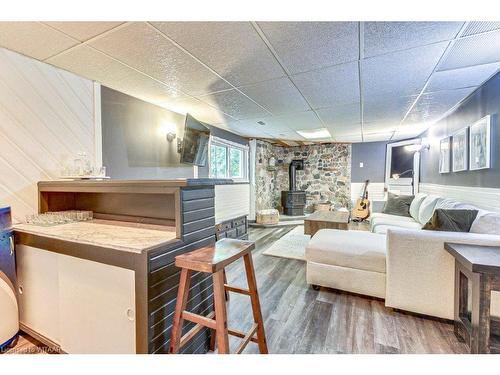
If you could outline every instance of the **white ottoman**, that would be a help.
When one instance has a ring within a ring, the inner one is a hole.
[[[322,286],[375,297],[385,298],[386,267],[386,236],[365,231],[350,231],[330,229],[322,229],[315,234],[309,242],[306,248],[305,256],[307,263],[307,282],[315,287]]]
[[[278,224],[279,222],[279,211],[276,209],[264,209],[266,210],[261,210],[257,211],[256,216],[256,223],[259,224],[265,224],[269,225]]]

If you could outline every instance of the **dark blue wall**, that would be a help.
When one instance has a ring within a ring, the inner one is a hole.
[[[420,137],[427,137],[431,144],[430,150],[422,153],[421,162],[421,182],[448,185],[485,187],[500,188],[500,133],[498,129],[498,116],[494,116],[500,112],[500,71],[468,97],[455,111],[423,133]],[[439,140],[456,132],[474,123],[486,115],[493,115],[491,121],[491,169],[472,171],[452,172],[445,174],[440,174],[438,169],[439,161]]]
[[[384,182],[385,178],[385,164],[386,148],[387,142],[369,142],[367,143],[356,143],[352,144],[351,169],[351,181],[354,183],[359,182],[363,182],[368,179],[372,182]],[[360,168],[360,162],[362,162],[364,166]]]

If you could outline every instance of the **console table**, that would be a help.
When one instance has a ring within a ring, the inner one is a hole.
[[[495,247],[449,243],[445,243],[445,250],[455,258],[455,295],[454,326],[455,334],[468,343],[472,354],[487,353],[500,353],[500,320],[490,318],[490,303],[492,291],[500,291],[500,247]],[[471,286],[471,293],[469,297],[469,282]],[[469,312],[469,304],[471,307]]]

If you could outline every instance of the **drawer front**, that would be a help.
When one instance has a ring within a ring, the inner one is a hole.
[[[219,232],[221,233],[216,233],[216,240],[220,240],[221,239],[226,238],[226,232]]]
[[[226,237],[229,238],[236,238],[238,237],[237,233],[237,229],[236,228],[234,229],[228,230],[226,233]]]
[[[224,232],[228,230],[232,229],[232,227],[231,222],[222,222],[224,223],[217,224],[216,227],[216,231],[217,233]]]
[[[246,225],[241,225],[236,228],[237,232],[237,236],[239,237],[246,233],[247,232]]]
[[[246,217],[242,217],[240,218],[234,219],[233,221],[233,225],[234,227],[238,227],[242,225],[246,225]]]

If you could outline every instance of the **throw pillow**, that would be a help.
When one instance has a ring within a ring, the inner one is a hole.
[[[469,232],[472,224],[476,218],[479,210],[449,209],[436,209],[429,222],[424,225],[422,229],[427,230],[441,231],[458,232]]]
[[[500,235],[500,213],[484,211],[481,211],[478,215],[477,219],[474,222],[471,227],[470,232],[472,233],[487,234]]]
[[[413,195],[397,195],[389,192],[387,200],[381,213],[400,216],[405,216],[410,217],[409,209],[414,197]]]

